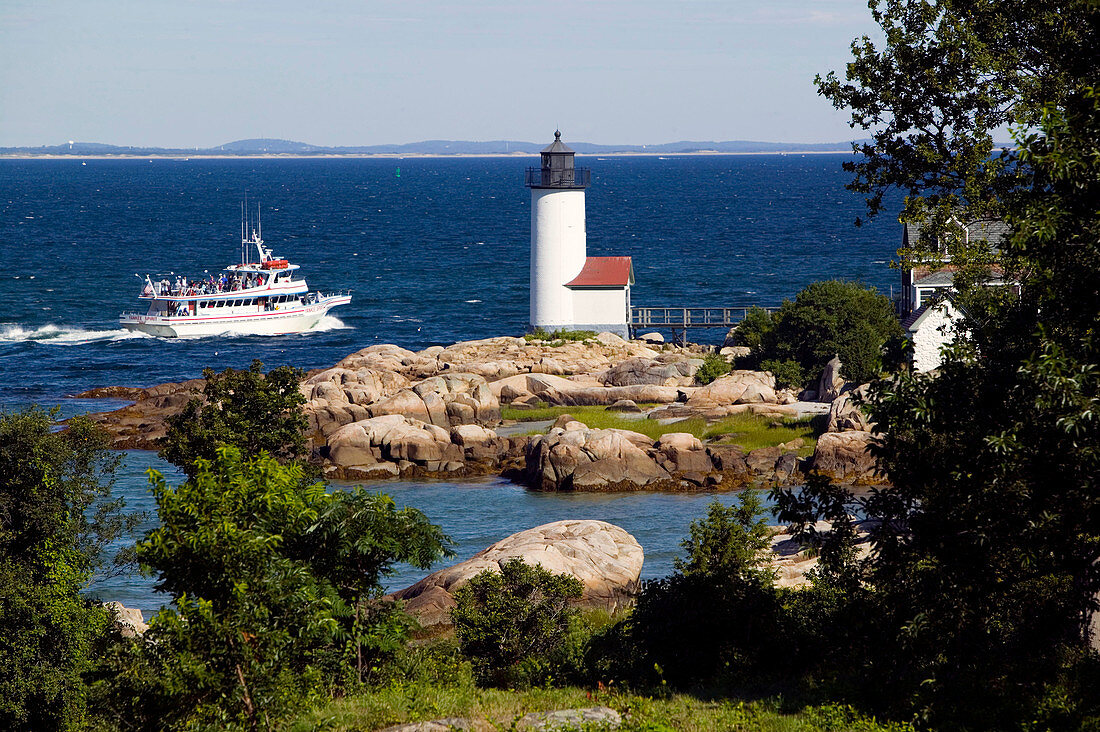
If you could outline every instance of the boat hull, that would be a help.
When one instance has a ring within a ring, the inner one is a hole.
[[[225,334],[264,335],[279,335],[305,332],[315,327],[331,308],[350,303],[350,296],[339,296],[326,299],[320,302],[298,308],[258,313],[215,316],[174,316],[128,314],[120,317],[120,325],[128,330],[166,338],[192,338]]]

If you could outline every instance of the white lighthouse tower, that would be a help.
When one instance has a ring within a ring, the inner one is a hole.
[[[580,273],[586,261],[585,189],[591,179],[588,168],[574,168],[574,151],[561,142],[561,132],[556,130],[554,142],[541,152],[541,165],[539,169],[528,169],[526,183],[531,193],[530,325],[535,328],[550,330],[573,328],[574,322],[573,294],[565,285]]]
[[[554,142],[541,151],[541,167],[527,169],[526,184],[531,192],[530,327],[552,332],[556,330],[584,330],[609,331],[626,337],[629,331],[630,286],[634,283],[631,257],[587,257],[585,190],[590,181],[590,169],[574,167],[574,151],[561,142],[561,132],[556,130]]]

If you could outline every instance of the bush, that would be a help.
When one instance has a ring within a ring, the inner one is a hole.
[[[746,347],[758,352],[764,349],[768,343],[775,326],[773,316],[767,311],[759,307],[752,307],[746,313],[745,317],[737,326],[733,334],[736,345]]]
[[[502,565],[500,573],[487,570],[475,576],[455,593],[455,605],[451,614],[461,651],[471,660],[478,683],[494,686],[529,685],[547,680],[565,661],[571,625],[578,612],[569,606],[569,600],[579,598],[584,588],[578,579],[569,575],[555,575],[538,565],[528,565],[520,558],[512,558]]]
[[[264,450],[282,461],[300,461],[309,455],[304,432],[308,425],[300,408],[306,401],[298,388],[305,372],[291,367],[278,367],[264,374],[262,362],[255,360],[247,371],[228,369],[220,373],[205,368],[202,375],[206,382],[199,397],[192,398],[180,413],[168,418],[160,456],[194,478],[196,459],[214,460],[218,447],[231,446],[239,448],[245,456],[254,457]],[[306,470],[304,480],[309,482],[319,476],[315,470]]]
[[[691,523],[688,538],[682,543],[688,557],[676,562],[676,571],[668,577],[645,583],[629,626],[627,638],[635,650],[620,655],[637,659],[633,673],[651,681],[663,680],[676,685],[744,676],[759,664],[779,627],[780,597],[774,585],[774,575],[765,562],[772,532],[765,522],[763,504],[753,491],[745,491],[735,505],[727,507],[716,501],[709,506],[706,518]],[[658,669],[660,680],[651,676]]]
[[[847,380],[863,383],[879,378],[884,368],[884,355],[902,339],[903,333],[888,298],[855,282],[832,280],[812,283],[799,293],[794,301],[786,301],[774,317],[774,328],[761,352],[762,359],[795,361],[812,377],[836,354],[842,362],[842,374]]]
[[[771,372],[775,378],[777,388],[799,390],[804,389],[806,382],[806,376],[801,365],[797,362],[792,360],[780,360],[769,359],[761,362],[759,366],[760,370]]]
[[[529,333],[525,334],[524,338],[529,342],[537,340],[544,341],[586,341],[594,338],[598,334],[594,331],[582,330],[556,330],[552,332],[548,332],[544,329],[540,327]]]
[[[108,500],[118,459],[108,452],[109,438],[87,418],[74,418],[65,432],[54,432],[53,414],[34,408],[16,414],[0,413],[0,728],[7,730],[63,730],[84,728],[87,713],[85,675],[92,667],[106,640],[109,619],[103,606],[81,594],[100,563],[101,552],[109,542],[125,533],[133,522],[121,514],[122,502]]]
[[[703,362],[695,372],[694,377],[697,384],[704,385],[708,384],[731,371],[731,366],[727,360],[718,353],[712,352],[704,355]]]
[[[397,509],[391,498],[358,489],[328,493],[321,482],[302,488],[302,469],[295,465],[282,465],[266,453],[248,460],[236,448],[221,447],[214,462],[196,461],[194,478],[173,489],[157,473],[151,476],[161,524],[136,547],[139,560],[158,577],[157,589],[170,595],[176,607],[162,609],[152,620],[143,645],[121,649],[102,691],[104,715],[131,728],[152,729],[212,726],[219,728],[274,728],[282,719],[323,694],[365,682],[403,648],[413,622],[393,605],[379,601],[380,579],[398,561],[425,568],[448,551],[449,540],[416,509]]]

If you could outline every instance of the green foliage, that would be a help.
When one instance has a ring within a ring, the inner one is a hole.
[[[247,456],[256,456],[263,450],[283,461],[301,460],[309,455],[304,434],[307,424],[300,407],[306,402],[298,387],[304,375],[300,369],[285,366],[273,369],[264,375],[261,361],[255,360],[247,371],[228,369],[220,373],[205,368],[202,375],[206,381],[201,396],[191,399],[182,411],[166,420],[168,427],[160,456],[193,477],[198,459],[214,460],[218,447],[236,446]]]
[[[769,584],[774,578],[772,572],[762,566],[766,550],[770,548],[772,533],[765,518],[766,512],[757,492],[748,489],[740,494],[736,503],[726,506],[716,500],[709,504],[706,518],[691,522],[689,536],[681,543],[687,558],[675,560],[675,570],[684,577],[700,576],[727,579],[755,578]]]
[[[706,693],[676,693],[655,695],[644,692],[614,691],[577,687],[506,690],[479,688],[462,682],[432,684],[415,682],[396,683],[341,699],[301,717],[288,728],[293,732],[312,732],[321,728],[333,732],[354,732],[447,717],[484,721],[488,728],[511,730],[526,713],[607,705],[623,714],[622,732],[787,732],[913,732],[910,725],[877,720],[843,704],[796,705],[787,697],[743,699],[715,697]],[[584,729],[601,730],[605,727],[594,725]]]
[[[734,332],[734,338],[738,346],[748,347],[753,351],[760,351],[770,340],[771,334],[774,329],[774,321],[772,315],[766,310],[760,307],[752,307],[746,313],[745,317],[737,326]]]
[[[842,362],[842,374],[847,380],[863,383],[877,379],[884,369],[883,355],[893,342],[901,339],[902,332],[889,299],[857,283],[832,280],[812,283],[800,292],[793,301],[786,301],[774,317],[775,325],[771,340],[761,352],[763,358],[782,361],[791,360],[797,362],[809,378],[814,378],[828,360],[837,354]]]
[[[731,366],[729,362],[723,357],[717,353],[712,352],[705,355],[702,363],[694,374],[694,379],[697,384],[704,385],[711,383],[716,379],[730,372]]]
[[[632,649],[618,654],[625,660],[632,660],[634,668],[617,670],[645,679],[657,670],[660,679],[676,685],[746,676],[761,663],[763,650],[776,632],[781,600],[773,584],[774,574],[765,564],[771,533],[766,524],[763,506],[754,491],[742,492],[736,505],[727,507],[716,501],[709,506],[706,518],[693,522],[683,546],[688,556],[676,562],[676,571],[670,576],[645,583],[624,639]]]
[[[221,447],[214,462],[196,461],[194,478],[173,489],[153,470],[151,476],[161,524],[136,547],[140,562],[157,576],[157,590],[170,594],[176,607],[163,609],[152,620],[146,644],[121,651],[106,695],[114,724],[152,729],[205,725],[272,729],[287,715],[327,693],[366,681],[404,646],[412,622],[392,604],[379,601],[380,580],[398,561],[424,568],[446,553],[449,540],[416,509],[397,509],[391,498],[362,490],[328,493],[321,482],[303,488],[301,467],[281,464],[267,454],[248,460],[234,447]]]
[[[525,340],[529,342],[535,341],[568,342],[581,342],[593,339],[598,334],[594,331],[584,330],[556,330],[552,332],[548,332],[544,329],[540,327],[533,331],[524,335]]]
[[[784,387],[803,389],[835,354],[841,359],[843,376],[849,380],[864,383],[878,378],[883,371],[897,365],[903,334],[888,298],[855,282],[831,280],[812,283],[798,293],[794,301],[785,301],[778,311],[770,315],[761,308],[753,309],[738,327],[735,335],[739,344],[749,346],[753,352],[737,363],[746,367],[772,371]]]
[[[560,664],[565,653],[567,635],[577,612],[569,606],[569,601],[580,597],[583,589],[581,582],[570,575],[555,575],[538,565],[528,565],[520,558],[513,558],[501,565],[500,572],[487,570],[475,576],[455,593],[455,605],[451,615],[462,652],[472,661],[478,683],[494,686],[524,685],[542,681]]]
[[[121,514],[122,502],[108,500],[118,459],[108,453],[109,438],[87,418],[74,418],[65,432],[53,432],[53,414],[34,408],[22,412],[0,414],[0,660],[0,726],[7,730],[78,729],[86,725],[85,675],[92,667],[105,637],[109,619],[102,605],[81,595],[100,563],[105,546],[130,528],[133,520]]]
[[[1100,474],[1100,361],[1096,325],[1100,320],[1100,211],[1100,106],[1097,99],[1100,6],[1073,0],[1052,5],[1024,3],[871,4],[887,40],[880,50],[866,40],[855,45],[846,85],[830,75],[820,87],[839,106],[851,107],[854,122],[878,128],[854,169],[853,188],[867,194],[872,215],[880,208],[883,192],[896,185],[909,190],[903,220],[923,222],[930,236],[948,242],[952,263],[963,269],[998,259],[1020,288],[975,288],[976,278],[955,277],[965,299],[967,337],[949,353],[938,377],[904,376],[878,387],[871,399],[871,416],[883,433],[877,455],[894,488],[858,496],[820,485],[808,485],[787,519],[808,522],[835,508],[869,517],[874,548],[860,578],[867,589],[871,623],[861,645],[870,651],[859,664],[863,682],[885,704],[937,728],[1002,729],[1025,726],[1070,728],[1096,714],[1098,696],[1091,685],[1069,686],[1063,679],[1086,649],[1085,621],[1097,608],[1100,509],[1095,490]],[[972,219],[995,214],[1010,224],[1013,234],[998,253],[980,241],[968,249],[952,231],[951,217]],[[1005,122],[1018,126],[1019,151],[992,158],[992,133]],[[931,239],[901,254],[910,261],[927,252]]]
[[[803,367],[796,361],[789,359],[784,360],[766,359],[760,362],[759,368],[763,371],[771,372],[776,380],[776,386],[781,389],[792,389],[801,390],[807,381]]]

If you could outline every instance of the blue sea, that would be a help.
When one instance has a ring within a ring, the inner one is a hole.
[[[524,332],[528,306],[529,194],[522,184],[529,158],[239,160],[0,160],[0,395],[0,409],[59,404],[65,416],[118,405],[67,398],[97,385],[145,386],[199,376],[203,368],[245,367],[257,357],[270,367],[287,364],[305,368],[326,367],[367,344],[394,343],[414,350],[455,341]],[[890,214],[858,229],[852,222],[864,212],[861,198],[843,189],[850,176],[840,168],[849,155],[777,155],[578,158],[593,171],[586,202],[589,255],[632,255],[637,281],[631,297],[637,306],[731,306],[777,304],[814,280],[835,278],[861,281],[887,293],[897,288],[897,272],[887,267],[900,241],[900,227]],[[118,314],[137,308],[142,275],[202,277],[240,259],[240,206],[245,197],[261,206],[264,238],[277,254],[299,264],[312,289],[353,291],[352,305],[335,310],[316,331],[300,335],[269,337],[226,336],[176,342],[132,334],[118,328]],[[418,507],[453,535],[462,558],[519,529],[562,518],[602,518],[632,531],[646,549],[645,578],[667,574],[691,520],[702,515],[711,496],[640,493],[590,496],[533,493],[498,479],[466,483],[383,483],[400,503]],[[151,467],[179,477],[153,454],[127,451],[116,487],[134,508],[151,510],[144,470]],[[102,596],[149,610],[161,604],[148,579],[133,575],[101,582],[95,588]],[[399,588],[422,574],[404,567],[388,584]],[[692,333],[698,341],[720,341],[722,331]]]

